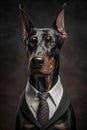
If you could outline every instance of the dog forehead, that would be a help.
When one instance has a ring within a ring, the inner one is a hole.
[[[47,35],[54,36],[55,34],[55,30],[52,28],[34,28],[34,30],[32,30],[32,35],[40,36],[41,35]]]

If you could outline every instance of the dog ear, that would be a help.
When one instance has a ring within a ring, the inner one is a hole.
[[[30,20],[28,15],[25,10],[24,11],[21,7],[21,4],[19,4],[19,8],[21,13],[23,25],[23,30],[22,39],[25,40],[26,40],[29,35],[30,30],[31,30],[32,27],[33,29],[33,25]]]
[[[65,32],[64,21],[64,8],[66,5],[66,3],[64,3],[61,9],[60,9],[55,21],[54,22],[52,27],[57,30],[58,33],[61,38],[65,39],[67,37],[67,33]]]

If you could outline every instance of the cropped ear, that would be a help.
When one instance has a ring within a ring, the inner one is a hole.
[[[33,28],[34,27],[30,20],[28,15],[25,10],[24,11],[21,7],[21,4],[19,4],[20,14],[21,12],[23,26],[23,30],[22,39],[25,40],[28,38],[29,34],[29,33],[32,27]]]
[[[67,37],[67,33],[65,32],[64,21],[64,8],[66,5],[66,3],[64,3],[61,9],[60,9],[55,21],[54,22],[52,27],[57,30],[58,33],[61,38],[65,39]]]

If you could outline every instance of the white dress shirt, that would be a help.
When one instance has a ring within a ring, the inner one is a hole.
[[[49,91],[50,96],[47,98],[47,100],[49,107],[49,119],[53,116],[58,107],[63,94],[63,89],[60,79],[60,77],[58,77],[58,80],[54,87],[50,90]],[[39,98],[37,96],[39,92],[38,90],[34,88],[30,83],[29,85],[29,80],[28,80],[25,91],[25,98],[28,105],[28,106],[32,112],[35,118],[37,119],[37,111],[39,103]]]

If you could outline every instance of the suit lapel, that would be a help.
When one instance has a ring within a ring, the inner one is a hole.
[[[37,126],[40,128],[42,128],[42,127],[39,123],[35,118],[28,106],[26,102],[25,96],[24,92],[21,97],[21,107],[20,105],[21,110],[27,118]]]
[[[64,90],[63,95],[61,101],[58,108],[57,109],[55,113],[49,121],[47,125],[44,127],[46,128],[53,124],[55,122],[65,113],[69,106],[70,102],[70,101],[65,91]]]

